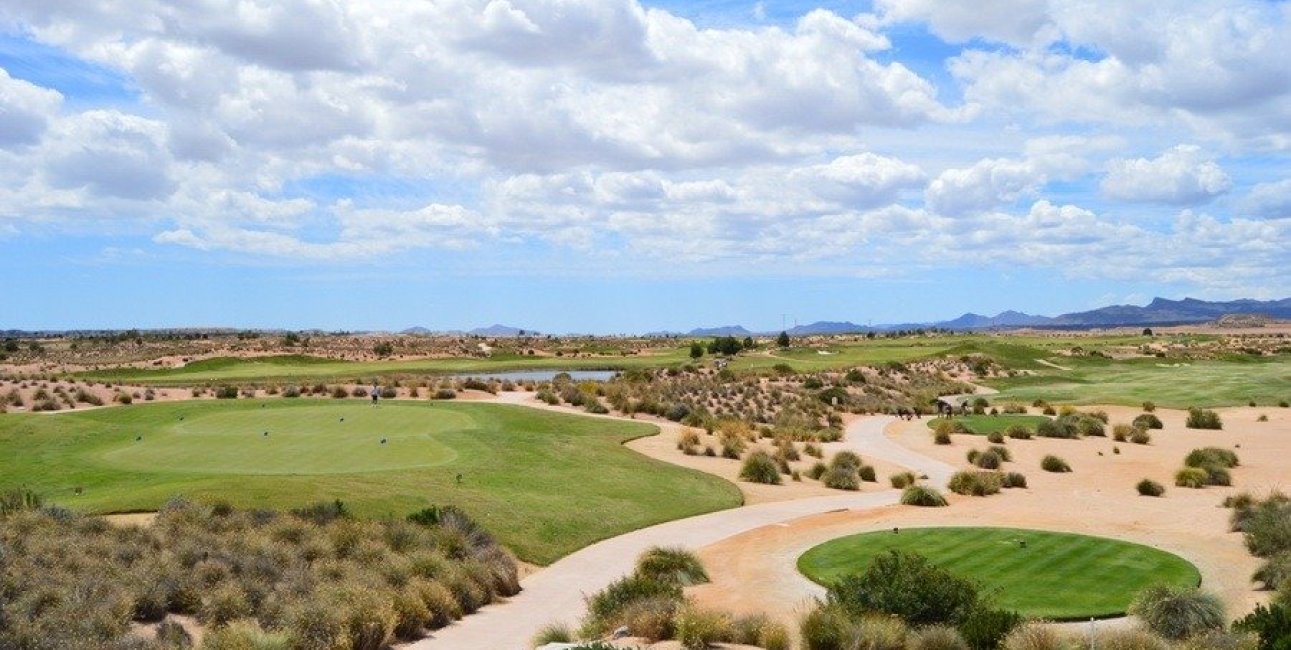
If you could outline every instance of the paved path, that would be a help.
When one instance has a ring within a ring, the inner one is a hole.
[[[831,511],[882,507],[896,503],[900,494],[893,489],[880,492],[851,493],[747,506],[673,521],[627,533],[589,546],[559,560],[522,581],[523,591],[505,603],[490,606],[407,647],[422,650],[464,650],[469,649],[528,650],[531,637],[545,624],[560,621],[573,623],[584,610],[583,595],[595,592],[631,571],[638,555],[651,546],[660,545],[698,548],[759,527]],[[884,428],[896,419],[884,415],[857,419],[846,429],[846,448],[927,474],[934,483],[943,484],[953,470],[948,465],[915,453],[886,438]],[[798,589],[813,589],[814,585],[799,576]]]

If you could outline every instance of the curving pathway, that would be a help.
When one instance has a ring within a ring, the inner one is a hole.
[[[522,581],[523,592],[503,603],[492,605],[405,647],[419,650],[481,648],[493,650],[528,650],[531,637],[544,625],[558,621],[572,622],[584,609],[583,598],[632,571],[636,557],[650,546],[663,545],[698,548],[756,528],[830,511],[877,508],[898,503],[899,493],[893,489],[880,492],[852,493],[746,506],[659,524],[593,544],[563,558]],[[927,474],[931,482],[942,486],[954,470],[951,466],[911,451],[888,439],[883,429],[896,418],[884,416],[858,418],[847,427],[843,447]],[[796,593],[811,595],[817,587],[793,571],[795,582],[785,585]],[[522,403],[513,398],[507,402]]]

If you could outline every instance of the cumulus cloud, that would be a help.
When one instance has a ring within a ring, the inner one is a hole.
[[[885,22],[919,21],[927,23],[933,32],[947,41],[962,42],[978,37],[1018,45],[1030,44],[1046,34],[1046,27],[1050,26],[1048,0],[981,0],[974,2],[944,2],[937,0],[879,0],[874,4]]]
[[[1232,187],[1232,181],[1219,165],[1206,155],[1199,147],[1191,145],[1179,145],[1152,159],[1139,158],[1113,160],[1108,167],[1108,172],[1101,185],[1104,192],[1109,196],[1126,201],[1163,203],[1173,205],[1193,205],[1209,201],[1226,192]]]
[[[0,67],[0,149],[33,144],[38,141],[45,130],[50,119],[56,115],[62,100],[61,95],[55,91],[43,88],[22,80],[12,78],[6,70]]]
[[[1291,179],[1258,184],[1253,187],[1243,203],[1244,210],[1253,216],[1264,218],[1291,218]]]

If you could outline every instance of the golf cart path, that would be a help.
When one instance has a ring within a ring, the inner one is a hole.
[[[898,503],[899,491],[885,490],[750,505],[659,524],[595,543],[565,557],[522,581],[523,592],[503,603],[492,605],[403,648],[457,650],[482,647],[492,650],[528,650],[531,637],[546,623],[575,621],[584,611],[583,596],[600,590],[613,581],[631,572],[638,555],[653,545],[698,548],[753,529],[831,511],[878,508]],[[897,420],[887,415],[857,418],[845,431],[845,449],[904,466],[929,477],[929,483],[942,487],[953,472],[953,467],[904,448],[884,435],[885,426]],[[785,588],[808,596],[819,589],[800,575]]]

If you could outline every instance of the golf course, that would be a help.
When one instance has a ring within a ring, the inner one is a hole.
[[[814,581],[825,586],[842,577],[863,570],[877,556],[892,550],[918,553],[944,569],[974,581],[1001,606],[1025,615],[1050,620],[1083,620],[1123,615],[1137,592],[1156,583],[1191,588],[1200,582],[1199,570],[1182,558],[1147,546],[1103,538],[1075,534],[1004,528],[967,527],[963,528],[916,528],[866,533],[839,538],[814,547],[798,559],[799,570]]]
[[[647,458],[622,447],[622,441],[657,433],[654,425],[575,416],[504,405],[460,403],[385,402],[376,408],[363,401],[240,400],[141,405],[54,415],[16,414],[0,419],[0,472],[10,484],[27,486],[72,509],[100,513],[155,510],[175,495],[247,507],[288,508],[340,498],[357,515],[398,518],[431,505],[458,505],[481,521],[524,560],[544,564],[597,540],[667,520],[740,505],[738,488],[714,476]]]

